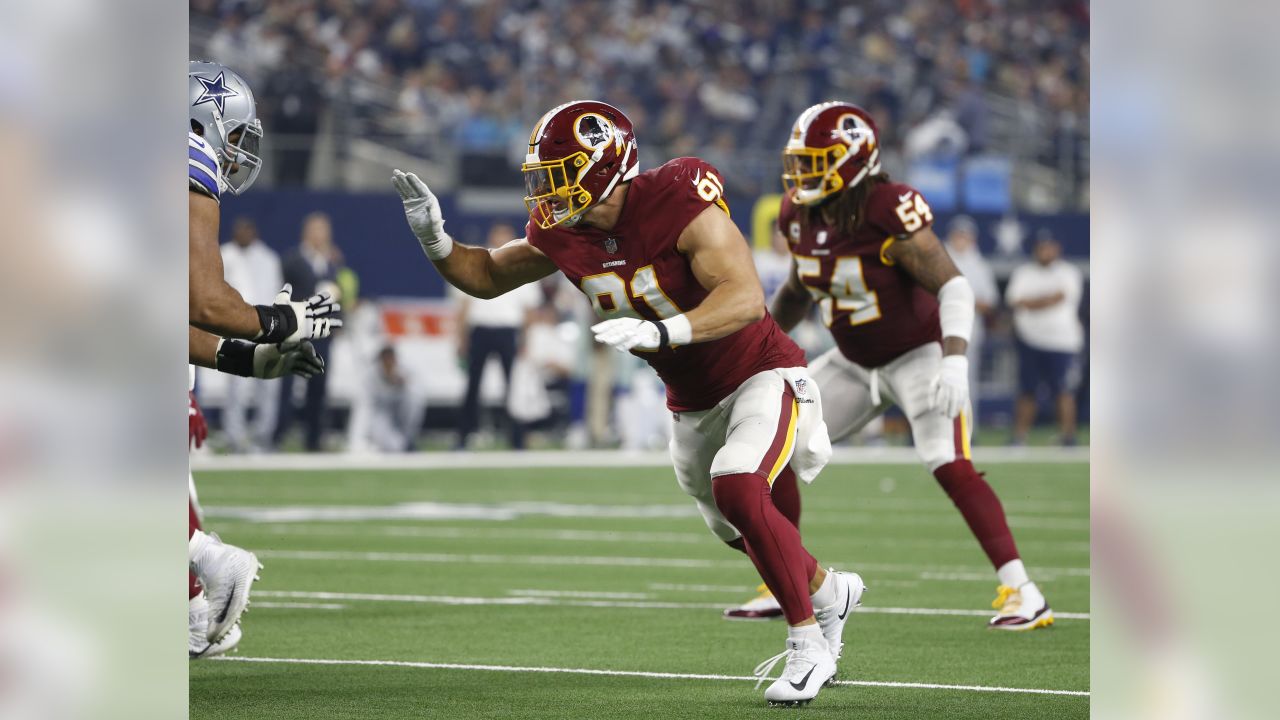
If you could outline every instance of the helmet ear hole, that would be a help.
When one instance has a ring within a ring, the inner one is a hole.
[[[203,138],[205,134],[203,125],[194,119],[191,119],[190,122],[191,130]]]

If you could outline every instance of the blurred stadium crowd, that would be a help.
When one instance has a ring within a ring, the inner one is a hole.
[[[859,101],[877,116],[893,174],[917,158],[978,156],[995,150],[1014,161],[1015,186],[1028,193],[1021,201],[1051,210],[1081,208],[1087,179],[1089,55],[1087,3],[1082,0],[870,0],[853,4],[822,0],[707,0],[689,3],[573,0],[191,0],[192,52],[228,59],[257,87],[266,125],[283,146],[274,176],[278,185],[308,182],[310,142],[284,136],[314,136],[327,116],[338,134],[382,141],[424,158],[459,153],[519,161],[531,119],[568,98],[604,97],[631,114],[649,158],[698,154],[724,170],[732,191],[751,193],[775,189],[778,146],[796,113],[815,102],[838,96]]]

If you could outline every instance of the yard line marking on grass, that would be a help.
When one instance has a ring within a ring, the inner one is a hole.
[[[438,539],[486,539],[543,540],[577,542],[701,544],[706,543],[711,536],[707,533],[677,532],[597,531],[545,528],[518,529],[514,528],[473,527],[388,526],[355,521],[362,524],[341,526],[325,525],[320,526],[298,525],[268,525],[258,530],[271,535],[307,535],[330,536],[372,535],[398,537],[418,537]],[[220,517],[217,512],[205,512],[209,517]],[[963,544],[966,548],[972,546],[972,540]]]
[[[342,666],[362,666],[525,673],[543,673],[686,680],[747,681],[755,682],[757,677],[694,673],[679,673],[556,667],[495,665],[384,660],[359,660],[230,656],[221,656],[210,660],[224,662]],[[853,680],[840,680],[834,684],[850,686],[963,691],[1089,697],[1091,692],[1052,689],[908,682]]]
[[[650,599],[652,595],[645,593],[598,591],[556,590],[530,589],[507,590],[507,594],[515,596],[565,598],[585,598],[631,600],[643,600]]]
[[[581,556],[548,554],[528,555],[475,554],[459,553],[425,553],[358,551],[300,550],[268,550],[256,550],[258,557],[288,560],[451,563],[572,566],[576,565],[687,568],[744,568],[743,560],[722,560],[613,556]],[[861,572],[905,573],[928,579],[926,575],[941,573],[981,575],[988,580],[993,580],[990,569],[973,566],[944,566],[885,563],[837,562],[833,565],[853,568]],[[1090,568],[1036,567],[1031,568],[1040,576],[1090,577]]]
[[[697,508],[690,503],[613,505],[583,504],[540,501],[515,501],[500,503],[407,502],[388,505],[318,505],[219,507],[207,507],[205,515],[264,523],[320,521],[421,520],[475,520],[508,521],[530,516],[569,518],[592,518],[663,519],[693,517],[697,515]]]
[[[648,600],[596,599],[540,594],[531,594],[509,597],[483,597],[461,596],[332,592],[320,591],[273,591],[263,590],[254,592],[254,597],[286,598],[320,600],[389,602],[448,605],[491,605],[558,606],[600,608],[663,609],[722,609],[725,604]],[[858,609],[859,613],[919,616],[957,616],[990,617],[993,613],[989,610],[885,607],[864,604]],[[1055,618],[1071,620],[1091,620],[1089,613],[1055,612]]]
[[[255,552],[259,558],[330,561],[338,560],[390,562],[451,563],[571,566],[584,565],[691,568],[742,567],[741,561],[736,562],[681,558],[537,555],[510,555],[431,553],[375,552],[265,550]]]
[[[251,604],[254,609],[266,608],[271,609],[311,609],[334,610],[341,610],[346,609],[347,605],[332,603],[279,602],[263,601],[255,601]],[[256,597],[262,593],[255,593]]]
[[[240,521],[259,526],[255,531],[271,535],[336,537],[377,536],[443,539],[514,540],[538,540],[576,542],[683,544],[704,545],[712,536],[704,532],[595,531],[560,528],[505,528],[486,525],[479,527],[446,527],[384,524],[358,521],[317,524],[261,524],[254,521]],[[867,537],[858,539],[857,546],[914,547],[930,549],[939,548],[970,550],[975,546],[972,538],[954,540],[923,538]],[[1089,542],[1019,540],[1019,548],[1039,548],[1087,554],[1092,550]],[[233,522],[238,521],[207,511],[206,516]]]
[[[279,453],[273,454],[237,455],[196,454],[191,459],[192,470],[198,471],[290,470],[303,471],[354,470],[504,469],[587,467],[613,468],[622,463],[630,467],[671,467],[670,455],[664,451],[632,453],[613,451],[523,451],[519,452],[481,452],[465,453],[431,452],[392,454]],[[1056,447],[1010,448],[984,446],[973,448],[974,463],[989,464],[1012,462],[1045,464],[1088,463],[1089,447],[1060,448]],[[890,464],[915,466],[920,462],[915,450],[909,447],[884,448],[836,448],[830,465]]]

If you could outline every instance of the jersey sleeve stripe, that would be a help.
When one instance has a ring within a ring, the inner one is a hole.
[[[207,154],[194,148],[189,148],[189,160],[198,163],[209,172],[213,173],[217,173],[217,165],[215,160]]]
[[[216,197],[217,197],[219,190],[217,179],[208,169],[193,159],[189,161],[189,179],[197,183]]]

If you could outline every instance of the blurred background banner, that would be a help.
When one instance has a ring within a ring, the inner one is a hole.
[[[733,218],[753,245],[768,294],[786,277],[786,249],[774,247],[781,147],[798,112],[816,102],[840,97],[864,105],[878,121],[885,171],[921,189],[935,211],[937,232],[989,282],[980,308],[981,340],[971,351],[980,444],[1076,442],[1075,430],[1055,421],[1055,398],[1031,389],[1035,428],[1018,427],[1019,344],[1004,293],[1014,269],[1030,261],[1037,238],[1053,238],[1087,285],[1089,273],[1088,6],[1082,2],[584,2],[352,0],[191,0],[190,54],[230,64],[255,87],[265,128],[263,175],[250,194],[225,200],[224,240],[230,242],[236,218],[251,224],[262,244],[283,258],[298,247],[306,217],[322,211],[332,230],[314,260],[331,268],[351,318],[336,339],[324,390],[281,398],[275,428],[251,443],[223,435],[227,379],[202,371],[198,393],[214,424],[214,447],[235,450],[370,449],[350,422],[381,381],[367,370],[384,350],[397,354],[397,376],[417,389],[422,427],[406,428],[406,448],[539,446],[664,448],[664,429],[635,432],[615,422],[611,401],[659,414],[661,389],[654,375],[635,359],[597,352],[582,331],[589,319],[574,289],[555,279],[542,283],[540,309],[519,321],[519,355],[510,368],[498,356],[468,357],[468,319],[408,234],[388,173],[394,167],[418,172],[438,194],[449,232],[460,242],[483,246],[497,225],[519,238],[527,221],[520,169],[531,124],[549,108],[578,97],[602,99],[625,111],[636,125],[642,171],[684,154],[701,156],[720,169]],[[891,413],[856,442],[906,444],[906,424]],[[1087,443],[1088,363],[1081,362],[1070,391]],[[826,348],[821,326],[807,321],[796,334],[811,354]],[[546,398],[524,422],[506,412],[515,396]],[[478,376],[481,414],[476,431],[468,430],[467,389]],[[312,429],[299,436],[289,414],[294,406]],[[1087,328],[1087,302],[1075,312]],[[548,348],[571,347],[564,360]],[[272,408],[255,411],[270,423]]]

